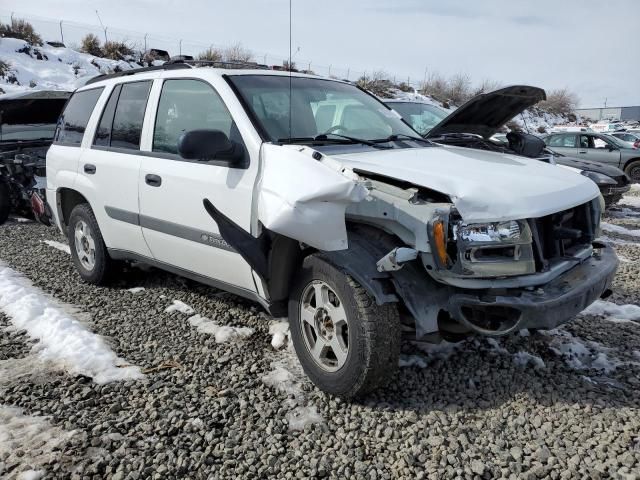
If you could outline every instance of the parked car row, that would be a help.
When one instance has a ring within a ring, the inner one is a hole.
[[[543,161],[576,170],[594,181],[599,187],[607,205],[615,204],[630,188],[630,179],[621,168],[627,168],[630,173],[636,174],[634,159],[640,160],[640,152],[629,152],[622,148],[618,149],[618,161],[613,161],[614,153],[608,159],[586,154],[578,159],[578,150],[563,149],[564,145],[575,144],[579,135],[607,138],[599,134],[565,133],[553,134],[541,140],[532,135],[515,134],[508,138],[506,134],[500,134],[507,122],[544,98],[545,94],[543,90],[535,87],[513,86],[479,95],[451,113],[426,101],[416,100],[390,100],[385,102],[401,115],[403,119],[424,137],[441,144],[523,155]],[[610,139],[608,145],[619,141],[615,139]]]
[[[491,95],[460,108],[448,122],[433,122],[424,139],[394,109],[348,82],[296,73],[249,69],[220,69],[183,62],[98,77],[73,93],[60,118],[52,144],[47,153],[47,196],[56,226],[68,237],[73,263],[83,280],[96,284],[108,283],[123,261],[141,261],[254,300],[275,316],[288,315],[293,345],[306,374],[323,391],[346,397],[358,396],[385,384],[398,366],[401,337],[422,341],[458,340],[469,335],[500,336],[525,328],[555,329],[597,299],[608,295],[618,262],[612,247],[597,241],[603,203],[597,185],[585,176],[537,159],[546,147],[539,139],[523,134],[509,134],[507,146],[492,142],[489,137],[522,108],[544,98],[543,90],[518,86],[502,92],[514,100],[490,107]]]

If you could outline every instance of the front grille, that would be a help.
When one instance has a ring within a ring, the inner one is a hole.
[[[555,213],[547,216],[529,220],[529,225],[532,231],[536,271],[545,271],[556,261],[563,260],[574,257],[577,253],[590,245],[595,238],[599,220],[600,212],[599,204],[595,200],[570,209]]]

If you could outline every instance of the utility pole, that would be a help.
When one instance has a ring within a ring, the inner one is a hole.
[[[348,67],[347,72],[346,79],[349,80],[350,68],[351,67]]]
[[[59,23],[61,38],[61,43],[65,44],[64,43],[64,40],[62,24],[63,23],[62,19]]]
[[[180,52],[182,52],[181,48],[182,44],[182,39],[180,39],[179,42],[179,54],[181,57],[182,53]]]
[[[107,43],[107,27],[105,27],[103,23],[99,14],[98,10],[96,9],[95,11],[100,24],[104,31],[105,43]]]
[[[147,35],[149,34],[145,33],[144,38],[144,53],[148,52],[147,51]]]

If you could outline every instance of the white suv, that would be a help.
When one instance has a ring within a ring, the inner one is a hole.
[[[99,285],[107,281],[121,261],[138,260],[257,301],[274,315],[288,315],[294,347],[309,378],[324,391],[347,397],[363,394],[389,380],[398,364],[401,335],[416,341],[455,340],[471,334],[504,335],[522,328],[555,328],[607,292],[618,264],[612,249],[596,241],[602,207],[597,186],[586,177],[531,159],[504,154],[435,145],[423,139],[394,112],[370,94],[346,82],[273,71],[217,68],[171,63],[163,66],[98,77],[74,93],[60,119],[55,140],[47,156],[47,197],[52,204],[57,225],[69,238],[73,260],[82,279]]]

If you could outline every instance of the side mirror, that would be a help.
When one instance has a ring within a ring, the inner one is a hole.
[[[182,158],[190,160],[207,161],[219,161],[227,166],[234,168],[241,168],[245,165],[243,161],[245,157],[243,146],[229,139],[224,132],[217,130],[204,130],[193,130],[186,132],[179,137],[177,145],[178,152]]]

